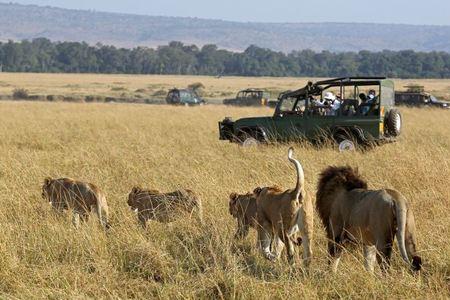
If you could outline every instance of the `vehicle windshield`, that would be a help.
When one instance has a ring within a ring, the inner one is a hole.
[[[436,96],[430,95],[430,96],[430,100],[432,103],[436,103],[440,101],[435,97]]]
[[[293,97],[289,97],[281,100],[279,107],[279,111],[282,112],[304,112],[305,110],[306,101],[303,99],[298,100],[297,104],[296,102],[297,98]],[[296,104],[294,108],[294,106],[295,102]]]
[[[293,111],[293,107],[296,100],[297,99],[293,97],[289,97],[281,100],[279,107],[280,112]]]

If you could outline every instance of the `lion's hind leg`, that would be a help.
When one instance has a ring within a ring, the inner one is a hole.
[[[271,253],[271,244],[273,233],[273,231],[270,223],[266,221],[264,222],[258,226],[258,244],[257,246],[260,250],[266,259],[270,260],[272,261],[276,259],[275,255]]]
[[[389,269],[390,265],[390,261],[392,253],[393,243],[393,238],[391,239],[388,238],[388,240],[384,242],[378,244],[376,248],[378,249],[376,257],[382,271],[385,272]]]
[[[329,257],[330,261],[329,262],[333,273],[336,273],[339,264],[343,249],[343,225],[335,223],[337,224],[331,224],[329,228],[327,233],[328,241],[328,249]]]
[[[364,245],[363,250],[364,248],[364,253],[365,265],[364,263],[365,268],[368,272],[373,273],[374,271],[374,267],[376,259],[377,251],[376,247],[371,245]]]
[[[293,243],[288,233],[289,232],[282,232],[281,234],[283,243],[286,245],[287,258],[289,263],[289,264],[293,265],[295,264],[294,255],[295,253]]]
[[[303,257],[304,265],[306,268],[310,266],[312,258],[312,244],[313,230],[313,226],[312,211],[303,211],[299,212],[299,217],[298,224],[302,237],[299,242],[303,245]]]
[[[275,235],[272,242],[273,243],[272,246],[273,249],[272,249],[276,258],[279,259],[281,255],[282,251],[284,247],[284,243],[283,242],[279,236],[280,235]]]
[[[80,224],[80,214],[78,212],[74,211],[73,210],[72,216],[72,220],[73,226],[77,229],[79,228]]]

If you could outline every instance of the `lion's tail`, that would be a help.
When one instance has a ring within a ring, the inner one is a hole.
[[[299,161],[293,158],[293,149],[291,146],[288,151],[288,157],[289,161],[293,163],[296,169],[297,173],[297,181],[295,189],[296,199],[299,199],[301,193],[304,187],[304,172],[302,167]]]
[[[422,260],[418,253],[416,243],[415,223],[413,213],[409,209],[405,198],[401,194],[396,191],[392,190],[386,190],[392,197],[394,201],[395,205],[395,210],[398,228],[396,234],[397,240],[402,257],[407,263],[411,265],[413,270],[416,271],[420,270],[422,267]]]
[[[401,255],[403,259],[406,263],[410,264],[410,259],[408,258],[408,254],[406,249],[405,240],[406,233],[407,213],[407,207],[405,201],[403,201],[403,199],[399,199],[394,197],[395,206],[395,210],[397,222],[397,226],[398,226],[396,234],[398,244]]]

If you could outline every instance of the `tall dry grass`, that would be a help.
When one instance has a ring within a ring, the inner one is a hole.
[[[227,209],[229,192],[247,192],[260,185],[277,184],[288,189],[295,184],[295,171],[286,158],[288,145],[282,144],[245,149],[233,144],[218,141],[217,121],[228,115],[235,117],[247,115],[271,114],[270,110],[262,108],[232,108],[220,106],[179,107],[139,105],[0,102],[0,292],[3,297],[14,298],[256,298],[432,298],[442,299],[450,297],[450,246],[448,240],[450,229],[449,199],[450,157],[449,112],[438,110],[403,109],[404,131],[399,141],[367,152],[339,153],[333,148],[317,149],[306,144],[292,144],[305,170],[308,193],[314,195],[319,172],[328,165],[348,164],[358,166],[373,188],[389,187],[400,190],[409,200],[416,215],[419,246],[425,263],[424,270],[420,275],[413,275],[404,266],[396,249],[391,270],[387,275],[370,275],[364,271],[361,250],[345,253],[337,275],[328,271],[326,260],[326,242],[323,230],[316,217],[313,266],[309,275],[302,273],[299,261],[296,268],[287,267],[286,259],[273,263],[266,261],[255,249],[255,232],[242,242],[233,241],[235,224]],[[112,228],[107,234],[103,232],[94,217],[77,231],[72,227],[69,214],[57,215],[41,197],[41,185],[46,176],[69,176],[95,183],[106,192],[110,208]],[[147,230],[143,230],[126,204],[127,194],[135,184],[167,191],[186,186],[198,192],[204,204],[205,226],[183,219],[167,225],[151,222]]]

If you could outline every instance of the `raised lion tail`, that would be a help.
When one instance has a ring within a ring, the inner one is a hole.
[[[293,163],[296,169],[297,173],[297,181],[295,189],[296,199],[299,199],[301,193],[304,187],[304,172],[302,167],[299,161],[293,158],[293,149],[291,146],[288,150],[288,158],[291,163]]]

